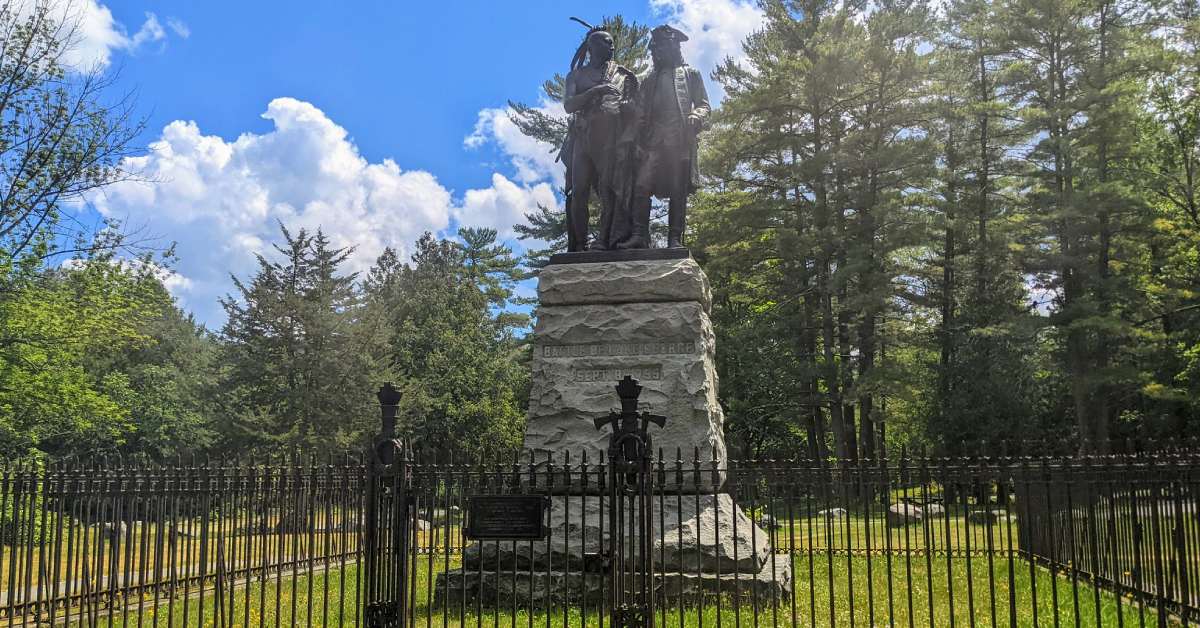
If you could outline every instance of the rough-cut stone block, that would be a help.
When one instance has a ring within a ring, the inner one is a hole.
[[[541,306],[670,302],[693,301],[701,304],[707,312],[711,305],[711,294],[707,279],[696,262],[690,259],[549,265],[539,273],[539,302]]]
[[[605,417],[619,404],[613,387],[625,374],[635,376],[644,388],[640,398],[642,406],[667,417],[665,429],[651,428],[655,446],[673,458],[678,447],[689,462],[697,447],[706,461],[713,455],[724,461],[723,416],[717,397],[718,383],[715,365],[715,342],[712,326],[702,306],[696,302],[679,302],[542,307],[534,333],[531,390],[524,447],[539,452],[603,452],[607,449],[608,433],[595,428],[594,419]]]
[[[689,572],[728,572],[757,573],[770,555],[769,535],[751,521],[727,494],[705,496],[685,495],[680,498],[664,498],[661,506],[655,498],[653,505],[653,524],[654,554],[658,569]],[[464,550],[464,565],[469,568],[500,569],[516,567],[520,569],[576,571],[583,569],[584,555],[600,552],[602,537],[606,548],[610,533],[606,501],[605,510],[601,511],[599,497],[554,497],[551,501],[548,538],[544,541],[526,542],[485,542],[473,544]],[[631,551],[635,544],[634,540],[625,538],[626,546]]]
[[[543,607],[548,602],[553,606],[572,604],[591,606],[592,612],[607,594],[604,574],[575,571],[544,571],[538,572],[463,568],[439,573],[436,580],[437,604],[453,605],[466,602],[506,607],[514,603],[523,606]],[[793,590],[791,561],[789,555],[775,555],[759,571],[750,573],[736,572],[708,573],[659,571],[655,576],[655,588],[662,602],[695,606],[703,596],[711,605],[712,597],[718,593],[727,600],[736,598],[748,604],[753,600],[767,607],[788,601]]]

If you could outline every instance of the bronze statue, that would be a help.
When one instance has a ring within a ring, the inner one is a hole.
[[[668,248],[681,247],[685,223],[687,195],[698,187],[697,166],[697,136],[710,112],[710,105],[700,72],[684,63],[679,45],[688,39],[684,33],[665,24],[652,30],[650,48],[653,64],[652,71],[640,81],[638,108],[640,119],[638,160],[632,193],[631,220],[631,236],[618,243],[618,248],[645,248],[649,246],[650,196],[669,199]]]
[[[612,36],[600,26],[595,28],[576,18],[571,18],[588,27],[588,32],[575,54],[565,81],[564,108],[569,115],[568,134],[559,157],[567,164],[566,189],[566,204],[569,252],[588,250],[588,206],[592,189],[596,189],[601,205],[600,231],[591,249],[608,249],[628,236],[630,198],[632,194],[633,158],[636,115],[634,105],[638,92],[636,75],[613,60],[614,44]]]

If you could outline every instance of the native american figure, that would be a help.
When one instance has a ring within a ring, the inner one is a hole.
[[[633,171],[633,154],[637,128],[635,104],[638,92],[637,76],[613,60],[614,40],[603,26],[593,27],[573,17],[590,29],[575,55],[565,82],[564,107],[569,116],[567,136],[559,156],[566,164],[566,204],[569,252],[588,250],[589,219],[588,208],[591,192],[595,189],[601,204],[600,230],[590,248],[602,250],[612,248],[629,234]]]
[[[689,38],[677,29],[665,25],[652,29],[650,47],[653,64],[652,70],[640,82],[637,111],[640,117],[638,159],[632,195],[630,236],[617,244],[619,248],[647,248],[650,242],[649,223],[651,196],[669,199],[668,248],[681,247],[685,223],[687,196],[698,187],[697,164],[697,136],[710,112],[710,105],[700,72],[684,63],[679,45]]]

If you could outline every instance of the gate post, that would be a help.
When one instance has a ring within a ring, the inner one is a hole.
[[[407,452],[402,442],[396,435],[396,419],[401,393],[390,383],[385,383],[377,393],[381,415],[381,431],[371,444],[367,459],[367,477],[364,530],[364,558],[365,568],[364,617],[367,628],[404,627],[406,618],[405,577],[408,554],[406,457],[397,460],[396,451]]]
[[[608,447],[609,469],[609,509],[610,535],[608,557],[610,627],[615,628],[652,628],[654,619],[655,601],[653,534],[652,439],[648,430],[651,422],[661,428],[665,425],[666,417],[639,410],[638,401],[642,389],[637,380],[627,375],[615,386],[621,401],[621,411],[595,420],[597,430],[609,425],[612,430]],[[631,556],[627,556],[626,540],[632,541]]]

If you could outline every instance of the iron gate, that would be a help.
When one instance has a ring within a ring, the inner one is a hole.
[[[604,598],[597,605],[604,610],[611,628],[648,628],[653,626],[656,600],[654,545],[655,528],[651,425],[665,426],[666,417],[638,409],[642,386],[628,375],[615,386],[622,409],[594,422],[597,430],[611,429],[606,462],[590,468],[585,454],[574,482],[569,468],[566,481],[559,481],[551,459],[542,476],[538,461],[531,459],[524,474],[516,463],[511,479],[500,486],[474,486],[477,491],[520,498],[541,494],[547,504],[552,499],[595,499],[609,532],[605,536],[601,522],[597,552],[581,552],[573,570],[571,551],[565,552],[566,566],[554,571],[552,554],[544,568],[547,589],[555,588],[554,573],[584,581],[580,598],[569,601],[587,606],[589,576],[597,579]],[[413,601],[418,594],[419,567],[411,549],[419,546],[418,536],[429,531],[436,512],[450,518],[452,499],[439,477],[453,473],[453,463],[443,461],[442,473],[423,473],[414,469],[438,469],[437,461],[416,465],[412,451],[396,433],[396,415],[401,394],[388,383],[378,392],[383,427],[370,452],[364,527],[366,625],[370,628],[414,626]],[[460,569],[463,600],[459,614],[466,614],[466,590],[472,586],[476,613],[482,614],[492,603],[484,604],[484,539],[472,538],[480,567],[474,584],[466,584],[472,574]],[[532,544],[528,565],[530,607],[521,610],[532,612],[535,572],[541,570],[532,557]],[[459,541],[470,537],[459,507]],[[432,552],[426,552],[430,568],[426,574],[435,572]],[[514,541],[512,556],[516,567],[515,537],[498,537]],[[448,557],[441,577],[451,574]],[[514,591],[511,610],[517,611]],[[545,599],[561,594],[545,592]],[[579,549],[588,548],[584,537]]]

